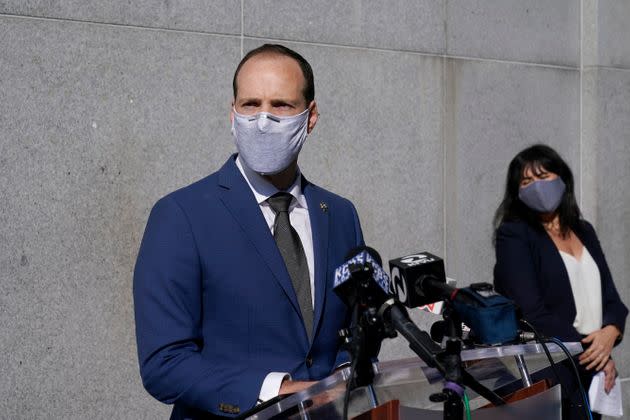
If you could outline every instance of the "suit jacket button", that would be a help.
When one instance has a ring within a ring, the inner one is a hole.
[[[219,406],[219,410],[222,412],[230,414],[239,414],[241,409],[237,406],[230,404],[224,403],[220,403]]]
[[[312,367],[313,363],[313,358],[310,356],[306,358],[306,364],[308,368]]]

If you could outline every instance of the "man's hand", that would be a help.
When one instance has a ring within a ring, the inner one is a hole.
[[[587,370],[594,368],[598,371],[602,370],[608,361],[615,342],[620,333],[619,329],[613,325],[608,325],[603,328],[596,331],[590,334],[582,340],[582,343],[590,345],[587,350],[582,353],[579,357],[579,361],[580,365],[586,365]]]
[[[617,376],[617,373],[614,361],[610,358],[603,369],[605,376],[604,389],[607,394],[611,391],[615,384],[615,380]]]
[[[316,383],[315,381],[294,381],[286,379],[282,383],[279,391],[279,395],[296,393],[301,391],[307,388]]]

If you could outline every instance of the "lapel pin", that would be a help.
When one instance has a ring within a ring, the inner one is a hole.
[[[324,202],[320,202],[320,207],[323,212],[327,212],[328,210],[328,205]]]

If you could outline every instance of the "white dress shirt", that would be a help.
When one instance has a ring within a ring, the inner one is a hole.
[[[307,201],[301,189],[301,174],[298,168],[295,181],[285,192],[290,193],[293,197],[289,210],[290,223],[300,237],[308,265],[311,289],[312,305],[314,306],[315,293],[314,288],[314,253],[311,227]],[[235,163],[252,191],[263,215],[272,234],[274,226],[275,214],[266,199],[281,191],[259,174],[249,168],[241,162],[238,156]],[[263,382],[259,396],[259,401],[266,401],[278,395],[283,379],[290,379],[290,375],[285,372],[270,372]]]

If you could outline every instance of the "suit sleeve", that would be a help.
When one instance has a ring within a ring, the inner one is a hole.
[[[354,231],[356,245],[357,247],[365,245],[361,227],[357,211],[352,203],[350,203],[350,207],[352,214],[353,219]]]
[[[559,338],[566,341],[580,341],[582,337],[573,326],[567,327],[546,307],[551,302],[545,302],[543,288],[538,277],[534,262],[534,257],[528,238],[526,225],[517,223],[505,223],[498,228],[496,238],[496,264],[494,270],[494,281],[497,291],[513,300],[522,310],[523,316],[542,334]]]
[[[615,285],[608,265],[600,243],[592,226],[589,222],[584,222],[585,229],[593,245],[593,250],[596,255],[592,256],[596,259],[600,271],[602,292],[603,326],[610,325],[614,325],[618,327],[623,336],[626,319],[628,313],[628,309],[621,300]],[[619,344],[620,340],[615,344]]]
[[[352,215],[353,221],[354,233],[355,247],[363,246],[365,245],[361,227],[357,211],[352,203],[348,201]],[[350,357],[347,351],[340,349],[337,354],[334,366],[334,369],[350,362]],[[347,320],[346,325],[350,325],[350,311],[347,311]]]
[[[204,343],[201,329],[202,311],[201,263],[192,230],[184,211],[170,195],[157,202],[152,211],[144,235],[135,267],[133,289],[137,344],[141,375],[144,386],[151,395],[165,403],[178,403],[219,414],[217,410],[220,403],[224,402],[247,409],[254,405],[266,372],[254,372],[243,367],[228,366],[204,358],[201,353],[202,347],[213,343]]]

